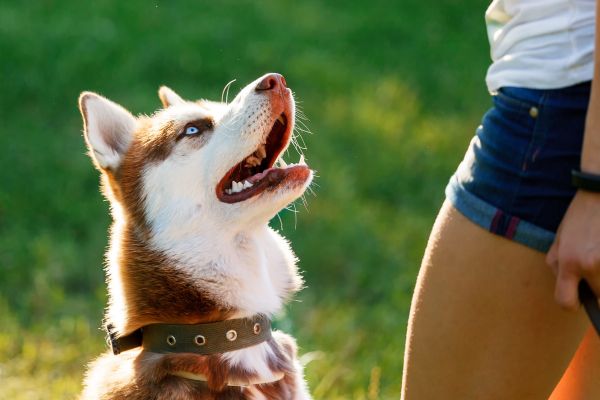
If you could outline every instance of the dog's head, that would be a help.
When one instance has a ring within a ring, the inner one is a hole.
[[[105,190],[115,212],[126,216],[154,237],[177,241],[189,236],[217,230],[221,232],[233,229],[247,229],[266,224],[277,212],[303,194],[312,179],[312,172],[302,160],[296,164],[286,165],[281,158],[292,138],[295,116],[295,107],[293,95],[280,74],[267,74],[248,85],[229,104],[209,101],[185,101],[168,87],[162,87],[158,92],[164,108],[150,116],[135,117],[122,107],[94,93],[83,92],[79,100],[84,122],[85,139],[95,164],[105,177]]]

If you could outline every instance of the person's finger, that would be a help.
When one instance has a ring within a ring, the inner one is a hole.
[[[577,310],[579,306],[578,293],[578,285],[580,277],[568,271],[568,269],[561,267],[559,271],[555,291],[555,299],[560,306],[568,310]]]

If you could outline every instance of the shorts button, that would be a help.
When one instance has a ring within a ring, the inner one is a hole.
[[[531,107],[529,111],[530,116],[533,118],[537,118],[538,114],[539,116],[539,111],[537,107]]]

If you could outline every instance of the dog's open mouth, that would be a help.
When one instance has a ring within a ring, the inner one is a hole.
[[[230,169],[217,185],[216,190],[219,200],[226,203],[235,203],[246,200],[259,194],[268,189],[275,188],[287,178],[295,178],[299,180],[304,176],[308,176],[309,170],[302,155],[298,164],[287,165],[279,156],[286,147],[290,139],[291,133],[291,128],[288,123],[288,118],[283,112],[274,122],[266,141],[260,145],[254,152]],[[275,162],[279,160],[279,167],[274,167]]]

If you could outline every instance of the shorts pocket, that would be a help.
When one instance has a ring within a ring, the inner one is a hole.
[[[529,90],[528,89],[508,87],[504,87],[499,89],[497,93],[493,96],[494,106],[514,112],[525,114],[529,116],[532,113],[532,109],[539,109],[539,102],[528,100],[524,98],[527,95],[522,92]]]

